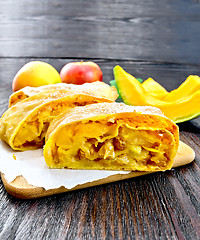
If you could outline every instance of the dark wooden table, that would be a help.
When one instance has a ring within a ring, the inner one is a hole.
[[[99,64],[103,71],[104,81],[108,83],[113,77],[113,68],[117,63],[134,76],[144,79],[151,77],[160,83],[169,90],[176,88],[191,74],[200,75],[200,0],[149,1],[145,0],[104,1],[42,0],[38,1],[32,0],[9,0],[0,2],[0,115],[7,109],[8,98],[12,91],[11,86],[12,80],[16,72],[26,63],[32,60],[40,60],[50,63],[59,71],[64,64],[71,61],[92,60]],[[193,163],[173,170],[95,187],[39,199],[29,200],[22,200],[16,199],[8,194],[0,181],[0,239],[93,239],[200,239],[200,204],[199,172],[200,162],[200,119],[199,118],[179,124],[181,140],[191,146],[196,151],[196,157]]]

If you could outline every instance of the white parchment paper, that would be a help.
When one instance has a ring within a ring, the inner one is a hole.
[[[45,188],[46,190],[51,189],[58,188],[61,186],[67,187],[65,188],[70,189],[77,185],[95,181],[97,180],[106,178],[112,175],[119,174],[128,174],[130,171],[111,171],[89,170],[80,170],[58,169],[49,169],[45,162],[43,155],[43,150],[41,149],[31,151],[19,152],[14,151],[6,144],[0,140],[0,172],[5,174],[5,177],[8,182],[12,182],[17,176],[23,176],[28,182],[31,185]]]

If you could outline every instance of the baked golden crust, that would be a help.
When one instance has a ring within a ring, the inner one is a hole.
[[[46,143],[44,149],[44,155],[47,165],[51,168],[93,169],[153,171],[163,171],[171,168],[173,163],[174,158],[178,148],[179,138],[178,128],[176,124],[164,116],[159,109],[152,107],[135,107],[126,105],[122,103],[99,103],[82,107],[78,107],[71,109],[66,113],[59,116],[52,121],[46,135]]]
[[[9,107],[13,106],[13,105],[22,100],[26,98],[31,97],[39,93],[46,91],[57,91],[64,90],[73,93],[83,93],[91,95],[97,97],[101,98],[100,97],[108,99],[112,101],[114,101],[117,99],[118,95],[117,91],[115,87],[111,87],[107,84],[106,83],[97,81],[97,82],[90,83],[86,83],[81,85],[70,84],[62,83],[46,85],[38,87],[26,87],[20,90],[15,92],[10,96],[9,101]]]
[[[26,97],[22,99],[18,98],[16,93],[10,98],[11,106],[3,115],[0,121],[0,138],[11,146],[15,150],[22,150],[35,149],[43,146],[44,142],[44,138],[49,124],[56,116],[72,107],[79,106],[101,102],[112,102],[115,97],[110,88],[107,84],[98,83],[98,84],[87,85],[81,88],[76,86],[67,87],[61,84],[42,87],[39,90],[33,87],[27,96],[27,90],[21,90],[25,95]]]

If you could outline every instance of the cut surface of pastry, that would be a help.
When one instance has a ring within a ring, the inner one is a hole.
[[[98,96],[98,88],[96,85],[96,91],[92,91],[91,85],[87,85],[88,89],[85,85],[85,90],[80,88],[76,89],[73,85],[72,89],[66,88],[55,89],[55,86],[52,86],[53,90],[49,85],[47,90],[41,91],[23,99],[19,101],[10,107],[3,115],[0,121],[0,138],[4,141],[8,143],[14,150],[19,150],[23,151],[25,150],[36,149],[42,147],[44,143],[44,138],[48,127],[50,122],[58,115],[76,106],[80,106],[102,102],[112,102],[111,97],[112,93],[108,91],[101,94],[100,88],[99,90],[100,94]],[[107,91],[109,86],[107,84],[103,85]]]
[[[62,83],[46,85],[38,87],[30,87],[28,86],[20,90],[15,92],[10,96],[9,101],[9,107],[13,106],[15,104],[20,101],[24,99],[45,91],[50,91],[54,90],[56,91],[63,90],[71,92],[80,93],[84,92],[86,94],[92,94],[92,95],[108,99],[112,101],[114,101],[117,99],[118,95],[117,91],[115,87],[110,87],[107,83],[97,81],[92,83],[87,83],[80,85]]]
[[[163,171],[171,168],[173,163],[174,158],[178,148],[179,139],[178,128],[176,124],[166,117],[157,109],[153,107],[138,107],[128,106],[122,103],[96,103],[98,104],[88,105],[84,107],[77,107],[71,110],[52,121],[46,135],[46,143],[44,149],[44,155],[47,165],[51,168],[89,169],[108,170],[159,171]]]

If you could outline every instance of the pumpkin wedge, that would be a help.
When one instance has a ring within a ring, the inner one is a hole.
[[[186,80],[185,84],[182,84],[178,89],[173,91],[169,93],[164,91],[163,87],[155,84],[152,80],[148,80],[145,87],[145,82],[141,84],[137,80],[137,79],[125,71],[119,66],[114,67],[114,74],[117,85],[121,96],[123,100],[126,104],[138,106],[152,106],[160,108],[163,113],[172,120],[177,123],[186,121],[196,117],[200,115],[200,90],[199,81],[197,77],[191,77]],[[151,85],[152,81],[153,82],[152,89],[146,90],[148,85]]]

